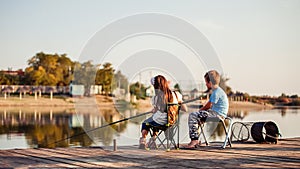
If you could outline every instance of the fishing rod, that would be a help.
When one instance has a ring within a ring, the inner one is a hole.
[[[46,145],[47,146],[58,143],[65,140],[70,139],[70,138],[80,136],[80,135],[88,133],[96,130],[99,129],[110,126],[110,125],[114,125],[114,124],[129,120],[133,118],[134,118],[146,115],[153,112],[151,112],[150,110],[150,112],[146,112],[138,115],[127,118],[122,119],[105,125],[103,125],[99,127],[94,128],[87,131],[82,132],[71,136],[69,136],[60,140],[54,142]]]
[[[126,118],[104,125],[88,130],[71,136],[69,136],[60,140],[56,141],[52,143],[47,144],[46,147],[50,145],[52,145],[60,142],[71,138],[74,137],[80,136],[80,135],[88,133],[96,130],[99,129],[113,125],[121,122],[129,120],[135,118],[146,115],[152,113],[152,111],[150,111],[148,112],[142,113],[135,116],[130,117]],[[185,104],[199,100],[200,98],[196,97],[198,98],[196,98],[190,100],[184,101],[180,104]]]
[[[196,101],[201,99],[201,97],[196,97],[196,98],[185,101],[184,101],[180,104],[185,104]]]

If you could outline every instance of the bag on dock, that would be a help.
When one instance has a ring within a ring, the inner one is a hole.
[[[232,141],[244,142],[253,140],[254,141],[258,143],[274,143],[276,144],[280,135],[279,130],[276,124],[277,123],[271,122],[273,121],[270,121],[266,122],[237,122],[233,123],[232,127],[231,140]]]

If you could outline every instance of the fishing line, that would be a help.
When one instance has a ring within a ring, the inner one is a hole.
[[[66,140],[74,137],[80,136],[80,135],[88,133],[96,130],[99,129],[113,125],[117,123],[118,123],[129,120],[135,118],[146,115],[152,113],[151,111],[149,112],[147,112],[134,116],[122,119],[108,124],[98,127],[82,132],[71,136],[69,136],[60,140],[56,141],[52,143],[47,144],[46,147],[49,147],[47,146],[52,145]],[[181,103],[181,104],[185,104],[199,100],[199,98],[193,98],[195,99],[188,100]]]

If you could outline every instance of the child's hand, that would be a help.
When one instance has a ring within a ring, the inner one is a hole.
[[[155,113],[157,110],[157,108],[154,108],[150,111],[153,113]]]

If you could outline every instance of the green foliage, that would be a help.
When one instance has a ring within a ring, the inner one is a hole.
[[[106,95],[110,94],[112,92],[113,88],[113,86],[115,86],[113,79],[114,77],[114,70],[111,63],[105,63],[101,69],[97,70],[97,72],[95,80],[95,84],[100,85],[102,85],[102,88]]]
[[[114,73],[113,85],[113,89],[115,89],[117,87],[123,89],[125,89],[126,93],[128,92],[128,81],[126,77],[120,72],[122,71],[118,71],[115,75]]]
[[[146,87],[142,84],[138,82],[135,83],[130,85],[130,94],[132,95],[136,95],[136,98],[139,99],[145,99],[146,97]]]
[[[288,96],[284,93],[282,93],[280,97],[282,98],[286,98]]]
[[[276,104],[276,99],[269,99],[271,100],[267,100],[267,103],[272,105]]]
[[[118,86],[119,87],[126,90],[127,88],[128,82],[126,77],[119,71],[115,74],[114,75],[114,70],[111,63],[106,63],[101,66],[102,65],[93,65],[91,61],[84,62],[86,63],[81,64],[77,62],[75,64],[74,80],[73,84],[81,84],[85,86],[85,90],[87,94],[89,93],[91,85],[101,85],[102,87],[102,92],[103,92],[107,95],[111,94],[113,90],[114,89]]]
[[[181,94],[181,89],[178,83],[177,82],[174,86],[174,89],[180,92]]]
[[[290,96],[290,98],[297,99],[298,97],[298,95],[294,95]]]
[[[88,61],[81,64],[78,62],[75,63],[74,75],[74,79],[73,84],[79,84],[84,85],[85,89],[85,94],[89,94],[90,89],[91,85],[94,85],[95,83],[95,79],[98,66],[97,65],[93,65],[91,61]]]
[[[35,85],[54,86],[60,83],[67,85],[69,84],[72,78],[71,73],[70,73],[74,64],[65,54],[60,55],[56,54],[46,54],[42,52],[40,52],[28,60],[28,65],[30,66],[25,69],[25,78],[26,80],[22,83],[30,85]]]
[[[220,79],[220,83],[219,86],[224,90],[227,95],[228,95],[232,93],[233,93],[231,87],[230,87],[225,83],[230,80],[228,79],[230,78],[227,78],[222,75]]]
[[[292,101],[291,104],[293,106],[300,106],[300,99],[296,99]]]
[[[4,74],[2,71],[0,74],[0,85],[18,85],[20,82],[20,78],[19,76],[15,76]]]

